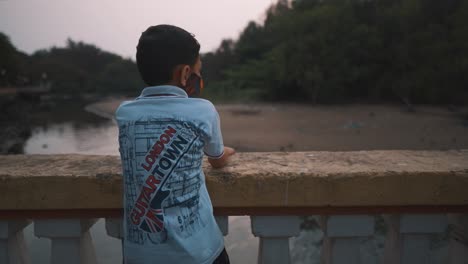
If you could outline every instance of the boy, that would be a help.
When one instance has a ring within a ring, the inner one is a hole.
[[[209,101],[197,98],[203,89],[203,82],[200,75],[201,65],[199,53],[200,45],[190,33],[178,27],[167,25],[150,26],[139,38],[136,57],[138,69],[145,83],[149,85],[135,100],[122,103],[115,113],[119,128],[119,142],[124,178],[124,264],[150,264],[168,263],[195,264],[230,263],[224,247],[224,241],[213,215],[212,205],[206,188],[202,165],[203,154],[207,155],[209,163],[217,169],[226,165],[229,157],[235,152],[232,148],[224,147],[221,133],[218,113]]]

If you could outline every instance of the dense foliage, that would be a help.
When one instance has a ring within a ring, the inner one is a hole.
[[[130,59],[125,59],[115,54],[101,50],[93,45],[68,39],[66,47],[53,47],[49,49],[37,51],[29,56],[17,51],[6,36],[0,33],[0,71],[4,71],[0,79],[0,87],[11,86],[32,86],[50,83],[52,93],[73,95],[90,93],[95,94],[137,94],[144,85],[140,77],[134,61]]]
[[[269,9],[264,24],[250,22],[236,41],[224,40],[216,51],[204,55],[204,75],[207,80],[208,88],[213,94],[252,95],[265,100],[294,100],[314,103],[403,101],[407,103],[441,103],[458,104],[468,102],[468,0],[376,0],[372,1],[356,0],[296,0],[291,3],[282,0]]]
[[[468,102],[468,0],[292,0],[281,0],[276,4],[270,7],[263,23],[249,22],[237,40],[223,40],[217,50],[203,55],[203,74],[207,84],[206,95],[213,99],[239,99],[298,101],[311,103],[374,102],[402,101],[407,104],[416,103],[443,104],[463,104]],[[144,85],[133,61],[102,50],[93,45],[68,40],[67,46],[38,51],[29,56],[16,50],[7,37],[0,33],[0,87],[50,83],[53,92],[67,94],[89,93],[135,95]]]
[[[0,87],[5,86],[9,83],[15,83],[18,75],[20,74],[22,68],[21,62],[25,62],[24,61],[27,56],[26,55],[16,50],[16,49],[10,42],[8,37],[0,32]]]

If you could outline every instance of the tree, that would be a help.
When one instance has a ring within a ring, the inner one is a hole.
[[[435,0],[364,1],[356,0],[295,0],[289,6],[287,1],[281,1],[269,8],[263,25],[250,21],[238,39],[229,45],[229,60],[223,60],[224,42],[216,52],[210,53],[204,68],[209,69],[216,64],[216,74],[207,69],[206,77],[218,83],[228,84],[232,90],[246,91],[255,89],[262,99],[305,101],[316,103],[367,101],[402,101],[408,104],[417,103],[463,103],[468,101],[468,79],[466,73],[468,69],[468,3],[460,0],[439,1]]]
[[[3,87],[15,84],[15,83],[20,71],[20,56],[18,52],[15,47],[11,43],[9,38],[4,34],[0,32],[0,87]]]

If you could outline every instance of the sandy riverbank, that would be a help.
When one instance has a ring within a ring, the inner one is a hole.
[[[388,105],[351,105],[329,106],[312,106],[293,104],[267,104],[245,105],[216,105],[221,118],[222,128],[225,144],[234,147],[239,151],[265,151],[344,150],[399,149],[457,149],[468,148],[468,120],[462,118],[462,113],[466,113],[467,108],[456,111],[450,111],[445,107],[417,106],[415,112],[407,112],[402,106]],[[87,110],[104,117],[111,118],[122,99],[109,99],[87,106]]]

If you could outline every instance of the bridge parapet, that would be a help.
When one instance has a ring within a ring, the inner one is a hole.
[[[219,225],[224,234],[228,234],[228,216],[239,215],[251,215],[252,233],[260,238],[258,263],[289,263],[289,238],[300,233],[301,216],[317,215],[324,235],[322,249],[322,263],[360,263],[359,241],[374,235],[376,217],[385,219],[387,229],[384,256],[379,263],[425,263],[429,253],[431,235],[445,232],[450,229],[450,250],[446,257],[448,263],[464,263],[468,258],[467,242],[468,234],[468,150],[455,151],[374,151],[340,152],[239,153],[228,167],[220,170],[204,167],[207,184]],[[119,156],[59,155],[15,155],[0,157],[0,263],[30,263],[22,235],[23,228],[34,221],[36,236],[47,237],[52,240],[51,255],[52,263],[70,262],[70,255],[75,263],[92,263],[96,260],[89,231],[96,218],[106,218],[107,231],[110,236],[121,238],[122,178]]]

